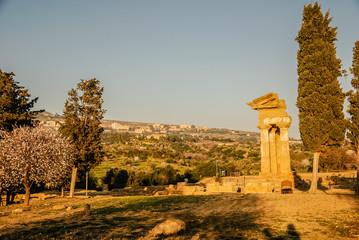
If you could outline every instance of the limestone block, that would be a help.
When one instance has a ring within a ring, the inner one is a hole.
[[[53,208],[55,210],[59,210],[64,209],[67,207],[64,205],[54,205]]]
[[[186,226],[186,225],[182,220],[176,219],[170,219],[157,225],[150,231],[150,235],[155,236],[162,234],[165,235],[170,235],[175,234],[182,230],[185,230]]]
[[[238,186],[234,186],[233,184],[225,184],[223,185],[207,185],[206,188],[206,192],[237,192],[238,190]]]
[[[197,186],[182,186],[181,191],[182,194],[186,195],[194,193],[194,192],[198,191],[198,190]]]
[[[23,209],[16,209],[11,212],[13,213],[22,213],[23,211]]]

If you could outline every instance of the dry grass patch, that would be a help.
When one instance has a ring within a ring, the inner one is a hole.
[[[288,239],[346,239],[355,238],[359,232],[352,227],[358,227],[358,197],[351,195],[335,195],[321,194],[313,195],[297,192],[291,195],[265,194],[230,194],[195,196],[163,196],[159,197],[145,196],[120,197],[100,196],[86,199],[86,198],[65,199],[57,198],[31,202],[31,207],[20,213],[0,216],[0,238],[9,239],[135,239],[143,237],[157,224],[171,218],[183,220],[186,224],[186,230],[175,236],[168,237],[168,239]],[[81,212],[86,203],[91,205],[91,216],[83,218]],[[58,204],[72,206],[73,210],[53,210],[52,207]],[[0,211],[10,211],[20,207],[20,205],[14,205],[7,207],[1,207]],[[332,226],[341,226],[336,228]]]

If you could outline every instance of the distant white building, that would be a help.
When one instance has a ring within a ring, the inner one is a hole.
[[[161,124],[154,124],[152,125],[154,129],[162,129],[163,127],[163,125]]]
[[[180,129],[175,126],[170,128],[169,127],[168,131],[176,132],[182,130]]]
[[[111,128],[115,130],[129,130],[130,127],[127,125],[123,125],[115,122],[111,124]]]
[[[145,130],[141,128],[138,128],[137,130],[136,128],[134,132],[138,134],[143,134]]]
[[[49,121],[41,121],[41,122],[40,124],[44,126],[52,128],[57,129],[61,126],[60,125],[57,121],[53,121],[51,120]]]

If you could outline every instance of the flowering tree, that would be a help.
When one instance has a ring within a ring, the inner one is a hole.
[[[49,128],[38,126],[33,128],[29,127],[24,127],[16,128],[11,132],[4,131],[0,133],[0,182],[1,188],[17,187],[23,185],[26,191],[25,198],[25,205],[29,206],[30,190],[33,185],[38,185],[42,183],[48,183],[52,186],[56,186],[62,177],[70,171],[72,166],[72,157],[73,149],[69,141],[61,137],[59,133]]]

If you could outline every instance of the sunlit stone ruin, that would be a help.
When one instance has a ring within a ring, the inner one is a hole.
[[[294,180],[290,164],[289,144],[288,129],[292,121],[291,117],[285,112],[286,106],[285,101],[278,98],[278,94],[272,93],[268,94],[253,100],[252,102],[246,103],[253,109],[259,111],[259,123],[258,127],[261,131],[261,170],[257,186],[252,190],[256,192],[256,188],[261,191],[282,191],[284,187],[289,191],[293,189],[294,184]]]
[[[258,127],[261,131],[261,176],[266,177],[287,176],[291,173],[289,149],[288,129],[292,121],[291,117],[285,112],[286,105],[284,100],[278,100],[278,94],[270,93],[266,95],[256,99],[247,104],[259,112],[259,123]]]
[[[261,131],[261,173],[257,176],[224,177],[217,179],[216,177],[204,179],[200,182],[202,185],[190,186],[184,183],[177,186],[177,190],[182,194],[200,194],[204,192],[210,193],[217,192],[233,192],[256,193],[266,193],[270,192],[279,193],[292,193],[294,188],[294,177],[290,166],[289,143],[288,130],[292,121],[291,117],[285,112],[286,106],[285,101],[278,98],[278,94],[273,93],[269,93],[246,104],[259,112],[259,122],[258,127]]]

